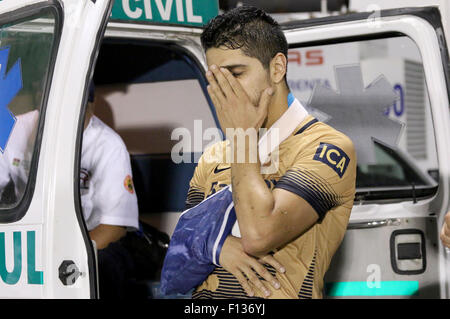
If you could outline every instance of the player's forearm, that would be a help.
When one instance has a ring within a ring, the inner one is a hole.
[[[274,206],[274,198],[271,191],[267,186],[260,172],[260,163],[238,163],[234,162],[231,166],[233,197],[236,213],[240,228],[244,249],[249,253],[265,253],[266,243],[270,238],[271,227],[273,223],[271,219]],[[263,249],[255,249],[255,245]]]

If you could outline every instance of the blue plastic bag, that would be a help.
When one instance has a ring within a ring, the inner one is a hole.
[[[184,294],[203,282],[219,263],[219,258],[222,246],[227,236],[231,234],[232,229],[236,221],[236,216],[232,196],[231,187],[228,186],[203,201],[196,206],[183,212],[179,220],[172,236],[164,262],[161,277],[161,293],[166,295],[179,293]]]

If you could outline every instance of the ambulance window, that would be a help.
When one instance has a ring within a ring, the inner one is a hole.
[[[57,39],[57,16],[54,9],[41,9],[36,13],[30,12],[30,17],[17,21],[9,22],[0,26],[0,211],[0,222],[10,222],[16,220],[20,211],[25,211],[19,206],[28,205],[24,199],[32,200],[27,194],[31,194],[36,172],[43,121],[41,117],[45,110],[46,93],[51,72],[51,60],[54,55],[55,43]]]
[[[407,198],[413,190],[416,196],[431,196],[437,189],[436,177],[438,166],[435,138],[421,55],[416,45],[408,36],[394,36],[393,37],[304,47],[291,48],[289,52],[288,83],[292,92],[303,102],[314,116],[348,135],[353,141],[356,148],[358,161],[356,186],[358,193],[375,190],[380,191],[404,190]]]

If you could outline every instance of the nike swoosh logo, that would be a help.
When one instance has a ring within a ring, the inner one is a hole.
[[[231,166],[226,168],[220,169],[218,169],[219,165],[215,168],[214,173],[215,174],[217,174],[223,171],[227,170],[231,168]]]

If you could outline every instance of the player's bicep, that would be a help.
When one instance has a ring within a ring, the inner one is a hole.
[[[319,220],[323,219],[328,211],[335,207],[339,204],[339,196],[329,184],[319,175],[313,171],[301,169],[292,169],[278,182],[275,189],[283,190],[292,194],[292,196],[299,198],[306,202],[313,208],[315,213]]]
[[[272,239],[272,247],[279,247],[299,236],[305,232],[317,222],[319,218],[315,210],[305,199],[290,191],[285,190],[281,188],[275,188],[272,193],[274,198],[274,207],[272,212],[276,225],[273,229],[278,230],[273,232]]]

